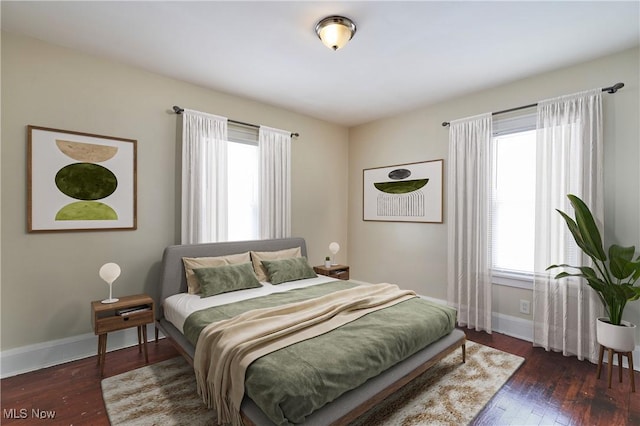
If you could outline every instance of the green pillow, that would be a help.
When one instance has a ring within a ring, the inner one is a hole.
[[[262,263],[267,271],[270,283],[272,284],[278,284],[290,281],[317,277],[317,276],[313,269],[309,264],[306,257],[297,257],[293,258],[290,258],[278,260],[263,260]]]
[[[193,269],[200,285],[201,298],[212,296],[219,294],[240,290],[260,287],[261,286],[254,272],[252,264],[248,263],[235,264],[213,267]]]

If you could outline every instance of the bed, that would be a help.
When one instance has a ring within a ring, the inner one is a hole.
[[[185,336],[185,320],[188,314],[176,314],[174,307],[167,301],[181,300],[183,305],[191,305],[191,310],[198,309],[198,301],[185,295],[187,288],[183,258],[194,258],[224,256],[251,251],[269,252],[295,248],[299,247],[301,256],[307,256],[305,240],[301,238],[281,239],[171,246],[166,248],[163,254],[158,315],[156,326],[156,339],[160,330],[186,359],[192,364],[196,353],[193,336]],[[429,368],[450,353],[461,347],[464,363],[465,335],[461,330],[453,328],[450,332],[417,351],[354,388],[346,391],[334,399],[304,416],[304,425],[342,425],[354,420]],[[295,283],[289,283],[269,289],[267,284],[255,289],[247,290],[253,294],[249,299],[285,292],[307,291],[306,287],[315,289],[343,285],[327,277],[320,276]],[[240,407],[243,423],[248,426],[253,425],[259,426],[275,424],[273,415],[264,414],[270,411],[261,407],[249,397],[250,393],[248,389]],[[232,297],[228,303],[237,303],[233,296],[220,295],[221,304],[226,306],[225,297]],[[349,287],[350,283],[343,283]]]

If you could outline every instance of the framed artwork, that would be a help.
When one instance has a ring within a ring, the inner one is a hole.
[[[367,169],[363,169],[363,221],[371,221],[419,222],[443,223],[443,159],[436,160]]]
[[[119,230],[135,230],[137,226],[137,199],[136,140],[54,129],[28,125],[28,162],[28,216],[27,220],[28,232]]]

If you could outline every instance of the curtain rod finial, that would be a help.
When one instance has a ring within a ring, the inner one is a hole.
[[[619,82],[608,88],[607,92],[611,94],[615,93],[620,89],[624,87],[624,83]]]
[[[448,122],[442,122],[442,126],[445,127],[449,126],[451,124]]]
[[[177,114],[181,114],[184,110],[184,109],[174,105],[172,108],[175,113]]]

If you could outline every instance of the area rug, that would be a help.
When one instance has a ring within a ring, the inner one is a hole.
[[[409,426],[414,425],[468,425],[522,363],[525,359],[473,342],[467,342],[467,362],[462,365],[460,349],[455,351],[429,370],[354,422],[352,426],[395,425]],[[193,370],[182,358],[178,357],[102,380],[103,396],[111,425],[187,425],[191,426],[214,425],[215,413],[206,408],[197,395]]]

